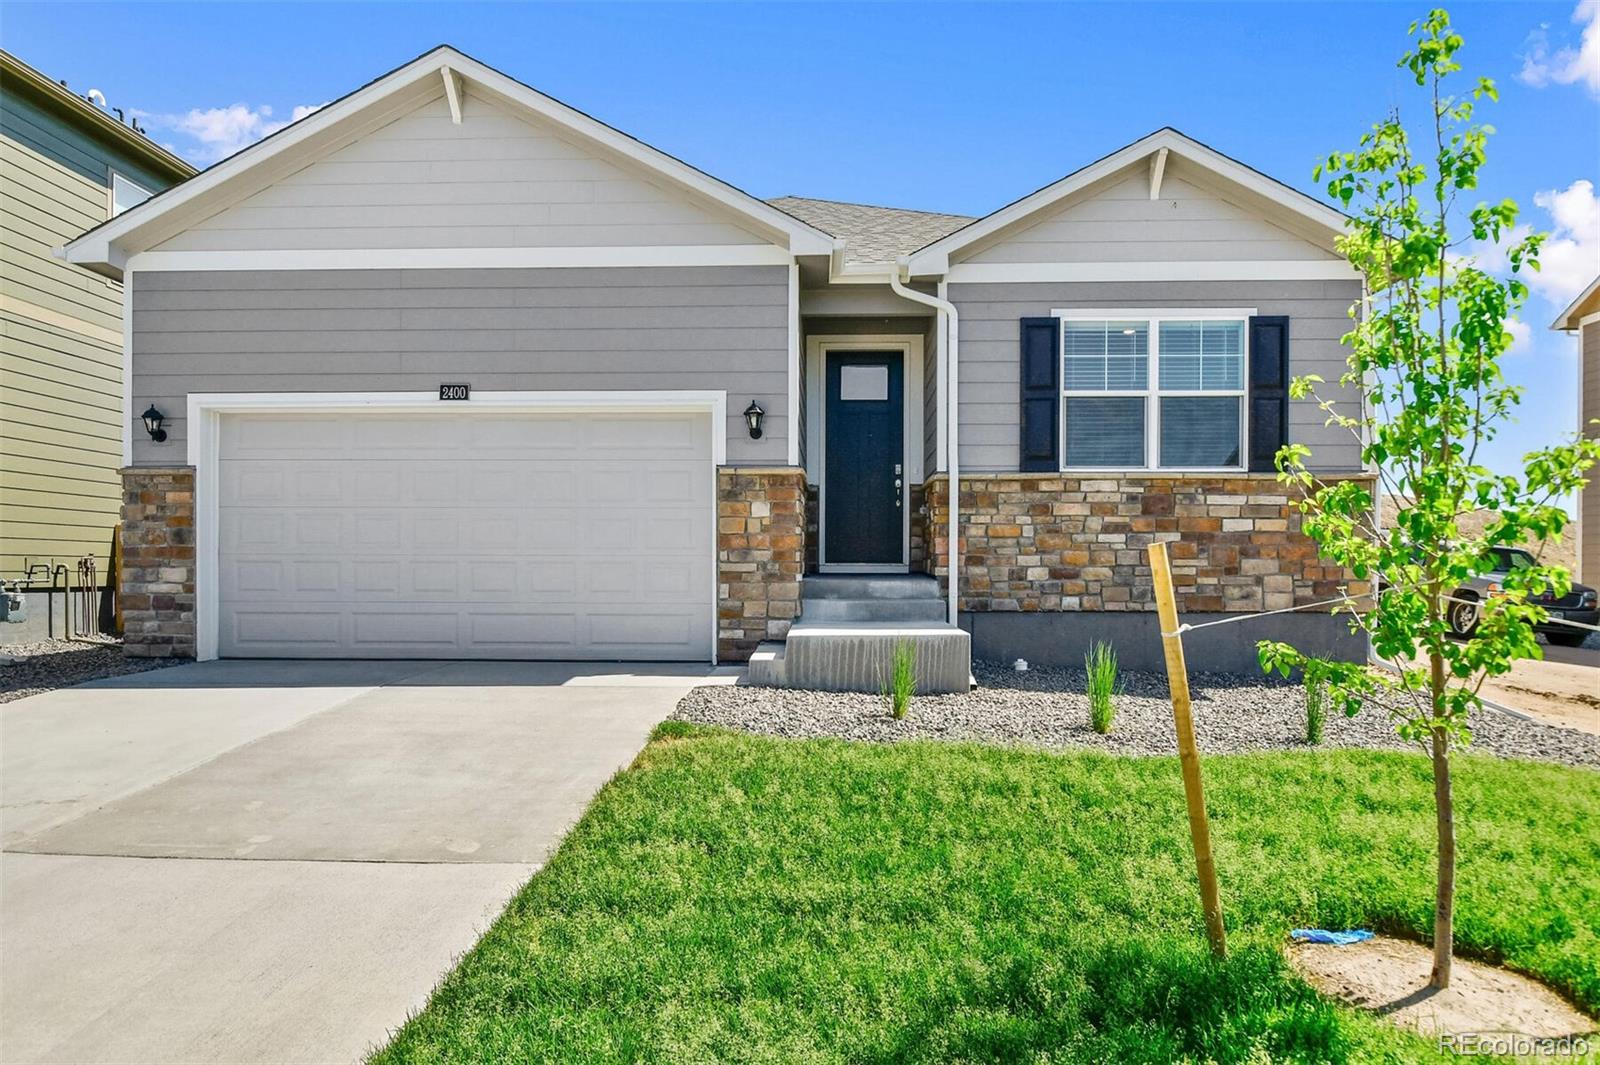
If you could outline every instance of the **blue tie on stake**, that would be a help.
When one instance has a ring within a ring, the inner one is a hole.
[[[1330,944],[1340,946],[1350,945],[1373,938],[1374,932],[1363,930],[1334,931],[1319,929],[1302,929],[1291,930],[1291,937],[1299,942]]]

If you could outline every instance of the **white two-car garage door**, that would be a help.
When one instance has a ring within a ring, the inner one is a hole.
[[[712,417],[703,413],[474,413],[232,413],[220,418],[218,449],[218,652],[225,657],[376,657],[708,660],[714,633]]]

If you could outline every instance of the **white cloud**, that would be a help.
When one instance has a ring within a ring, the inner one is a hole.
[[[226,157],[320,109],[321,105],[299,105],[293,108],[289,120],[275,120],[273,108],[268,104],[253,108],[241,102],[229,106],[190,110],[183,114],[139,114],[140,118],[151,128],[168,131],[189,140],[179,146],[180,153],[196,162],[208,165]]]
[[[1534,193],[1533,202],[1550,216],[1548,222],[1537,227],[1549,231],[1539,253],[1540,267],[1538,271],[1525,270],[1519,275],[1533,292],[1557,307],[1565,306],[1600,275],[1600,202],[1593,181],[1580,178],[1565,189],[1549,189]],[[1476,243],[1470,253],[1479,268],[1491,273],[1502,274],[1510,270],[1504,247],[1526,237],[1535,226],[1521,223],[1497,245]]]
[[[1548,190],[1534,194],[1534,203],[1550,214],[1552,221],[1551,231],[1540,252],[1541,270],[1527,277],[1531,288],[1554,304],[1564,305],[1586,288],[1600,272],[1600,203],[1593,183],[1585,179],[1576,181],[1565,190]]]
[[[1531,352],[1533,340],[1531,325],[1517,318],[1507,318],[1504,324],[1506,332],[1510,333],[1514,339],[1505,354],[1509,356],[1525,355]]]
[[[1572,21],[1582,26],[1579,47],[1563,46],[1551,51],[1549,24],[1543,24],[1527,36],[1523,58],[1523,66],[1518,76],[1524,83],[1537,88],[1552,84],[1584,84],[1596,98],[1600,100],[1600,0],[1581,0],[1572,14]]]

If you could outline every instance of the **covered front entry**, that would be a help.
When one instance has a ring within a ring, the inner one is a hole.
[[[825,369],[825,451],[826,477],[823,488],[823,556],[831,567],[904,566],[905,560],[904,358],[901,351],[828,351]]]
[[[211,485],[214,512],[202,498],[202,515],[214,514],[216,653],[224,657],[436,658],[711,660],[714,635],[714,415],[697,411],[445,411],[435,407],[401,413],[233,411],[216,415],[215,481],[201,473],[202,497]]]

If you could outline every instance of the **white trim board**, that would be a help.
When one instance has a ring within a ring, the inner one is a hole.
[[[727,400],[725,391],[660,391],[616,392],[594,391],[511,391],[474,393],[469,401],[443,403],[434,392],[271,393],[190,393],[187,405],[188,426],[187,461],[195,470],[195,632],[197,661],[217,658],[219,614],[219,497],[220,419],[228,413],[313,413],[317,412],[396,413],[427,411],[465,417],[510,412],[700,411],[712,418],[711,493],[711,662],[716,663],[719,632],[720,577],[718,563],[718,469],[726,463]]]
[[[797,466],[801,465],[800,445],[801,375],[801,283],[798,262],[791,262],[788,272],[787,347],[786,424],[788,428],[787,447],[787,465]]]
[[[244,251],[148,251],[130,257],[126,271],[337,270],[348,269],[535,268],[680,267],[705,266],[781,266],[794,264],[793,255],[772,245],[693,245],[681,246],[435,248]]]
[[[130,466],[133,461],[133,427],[132,423],[133,389],[133,327],[134,323],[133,300],[134,270],[130,268],[124,271],[121,296],[122,316],[121,329],[122,333],[121,386],[122,425],[121,430],[122,466]]]
[[[818,568],[828,572],[904,572],[910,564],[910,492],[912,485],[924,482],[924,337],[913,334],[846,335],[813,335],[807,338],[806,381],[806,461],[807,479],[818,485]],[[826,429],[825,358],[830,351],[899,351],[903,360],[902,537],[902,562],[898,567],[886,564],[853,564],[829,563],[826,559]]]
[[[1114,262],[957,264],[949,268],[947,281],[952,284],[1070,282],[1203,281],[1213,280],[1270,281],[1319,280],[1360,280],[1360,274],[1343,260],[1294,260]]]

